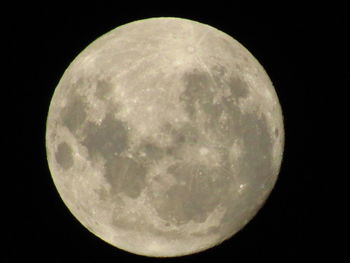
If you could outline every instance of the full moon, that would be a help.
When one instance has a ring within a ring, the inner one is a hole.
[[[48,162],[54,183],[63,201],[74,216],[92,233],[106,242],[120,249],[144,256],[171,257],[192,254],[215,246],[234,235],[251,220],[264,203],[274,186],[280,169],[284,145],[283,116],[277,95],[270,79],[261,65],[247,49],[230,36],[208,25],[186,19],[161,17],[140,20],[118,27],[95,40],[75,58],[64,73],[52,97],[46,125],[46,145]]]

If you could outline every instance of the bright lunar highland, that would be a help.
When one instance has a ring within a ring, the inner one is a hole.
[[[47,122],[46,138],[47,158],[54,183],[62,199],[74,216],[95,235],[118,248],[140,255],[160,257],[168,257],[192,254],[212,247],[231,237],[252,219],[267,198],[275,184],[280,168],[284,145],[283,117],[277,95],[271,81],[261,65],[246,48],[230,36],[208,25],[186,19],[174,18],[151,18],[126,24],[107,33],[93,42],[75,58],[64,73],[52,97]]]

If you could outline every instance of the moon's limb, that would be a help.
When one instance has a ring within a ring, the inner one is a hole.
[[[189,20],[174,18],[156,18],[134,22],[115,29],[93,42],[76,58],[66,71],[54,93],[48,116],[46,137],[48,160],[54,182],[64,202],[81,223],[93,233],[116,247],[135,253],[150,256],[176,256],[194,253],[216,245],[240,230],[256,213],[272,189],[277,177],[282,157],[284,138],[282,114],[276,93],[268,76],[256,59],[234,39],[212,27]]]

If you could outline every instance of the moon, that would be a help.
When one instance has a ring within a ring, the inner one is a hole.
[[[283,116],[276,92],[270,79],[263,68],[250,52],[237,41],[225,33],[208,25],[182,18],[161,17],[135,21],[116,28],[97,39],[78,55],[65,71],[55,90],[50,104],[46,127],[46,145],[48,162],[53,181],[63,201],[74,216],[92,233],[106,242],[118,248],[135,254],[154,257],[174,257],[196,253],[217,245],[234,235],[250,221],[261,207],[275,185],[282,159],[284,144]]]

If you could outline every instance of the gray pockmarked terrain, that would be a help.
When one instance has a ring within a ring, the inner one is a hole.
[[[76,218],[95,235],[118,248],[134,253],[149,256],[178,256],[198,252],[216,245],[235,234],[255,215],[272,190],[279,172],[284,144],[284,135],[282,114],[276,93],[268,76],[257,60],[238,42],[224,33],[210,26],[189,20],[176,18],[153,18],[133,22],[112,30],[92,43],[73,61],[64,74],[56,89],[51,102],[47,123],[46,141],[48,161],[53,180],[62,199]]]

